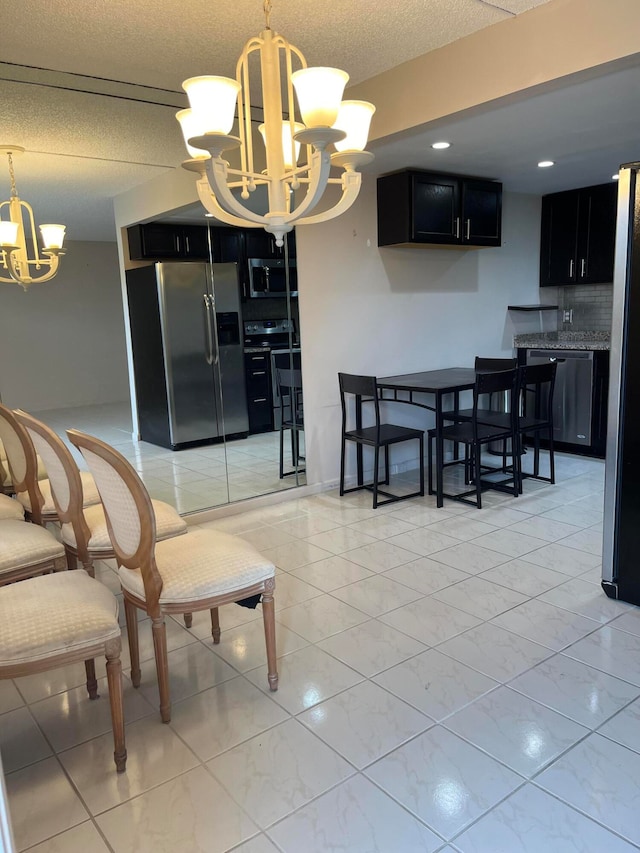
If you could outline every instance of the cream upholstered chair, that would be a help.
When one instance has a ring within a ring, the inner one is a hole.
[[[21,425],[25,428],[37,452],[45,462],[48,471],[55,511],[62,525],[61,537],[67,553],[69,566],[73,565],[72,560],[79,560],[90,575],[94,575],[93,560],[98,559],[110,559],[116,556],[111,543],[102,503],[83,508],[83,492],[81,474],[69,449],[58,435],[46,425],[21,410],[17,410],[13,413]],[[156,521],[156,535],[159,540],[187,533],[187,524],[172,506],[161,501],[151,500]]]
[[[6,452],[0,439],[0,494],[12,495],[15,491],[10,472]],[[47,479],[47,473],[43,463],[39,456],[37,458],[37,480]]]
[[[218,531],[204,530],[189,531],[186,535],[156,543],[155,520],[150,498],[136,471],[119,453],[100,440],[74,430],[67,430],[68,438],[82,453],[95,478],[105,509],[110,536],[120,567],[119,573],[123,593],[132,669],[131,676],[134,687],[140,684],[141,674],[139,665],[137,608],[145,610],[151,618],[160,700],[160,711],[163,722],[169,722],[171,715],[165,621],[165,614],[183,614],[207,609],[211,611],[213,641],[218,644],[220,637],[218,606],[262,594],[269,686],[272,691],[277,689],[274,604],[275,566],[249,544],[240,539]]]
[[[37,525],[27,524],[24,520],[6,519],[0,521],[0,586],[41,574],[66,570],[67,564],[64,546],[46,529]]]
[[[37,457],[32,442],[23,426],[19,423],[10,409],[0,404],[0,439],[4,444],[16,497],[23,506],[28,519],[38,524],[58,521],[49,479],[37,480]],[[80,472],[85,506],[93,505],[100,502],[100,497],[92,477],[88,472]]]
[[[114,740],[114,758],[118,772],[124,771],[126,763],[121,668],[121,633],[118,621],[118,603],[112,592],[81,570],[32,578],[0,588],[0,679],[14,678],[52,669],[78,661],[93,662],[93,657],[105,654]],[[97,687],[94,676],[93,683],[87,682],[90,698],[97,699]],[[3,522],[27,528],[35,526],[16,522]]]
[[[0,520],[12,520],[25,521],[24,509],[21,503],[13,498],[5,494],[0,493]]]

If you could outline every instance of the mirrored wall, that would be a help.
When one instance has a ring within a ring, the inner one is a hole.
[[[180,216],[136,227],[128,233],[132,263],[126,273],[135,378],[139,440],[130,447],[130,456],[153,497],[172,503],[183,514],[305,485],[304,415],[299,324],[295,236],[292,232],[282,248],[276,247],[274,238],[261,229],[239,229],[223,226],[187,211]]]

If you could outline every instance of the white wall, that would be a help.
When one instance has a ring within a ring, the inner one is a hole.
[[[506,193],[503,199],[503,244],[500,248],[469,250],[377,248],[375,177],[365,176],[360,196],[351,211],[328,223],[297,228],[300,321],[303,352],[303,371],[308,483],[337,483],[339,468],[340,410],[337,375],[339,371],[382,376],[452,366],[471,366],[475,356],[511,356],[513,333],[534,330],[540,315],[516,315],[507,311],[507,304],[538,304],[540,197]],[[395,404],[386,407],[386,418],[407,425],[433,426],[429,412]],[[397,448],[393,458],[402,460],[402,448]]]
[[[126,400],[129,394],[127,375],[125,341],[117,248],[114,242],[69,242],[56,277],[41,285],[34,284],[26,293],[17,285],[0,283],[0,396],[6,405],[32,411]]]

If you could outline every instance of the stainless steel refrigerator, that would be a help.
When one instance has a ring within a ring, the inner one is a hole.
[[[175,450],[188,445],[233,436],[247,436],[248,420],[245,384],[240,291],[236,264],[213,264],[186,262],[165,262],[128,271],[126,275],[140,439]]]
[[[604,526],[602,587],[609,597],[640,605],[640,562],[638,555],[640,544],[640,163],[632,163],[621,167],[619,179],[610,363],[610,382],[605,477]]]

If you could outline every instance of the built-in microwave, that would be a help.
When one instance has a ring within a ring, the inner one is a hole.
[[[283,297],[287,295],[287,266],[284,259],[262,259],[250,258],[248,262],[249,274],[249,297]],[[297,272],[295,259],[289,259],[288,267],[289,291],[291,296],[297,297]]]

